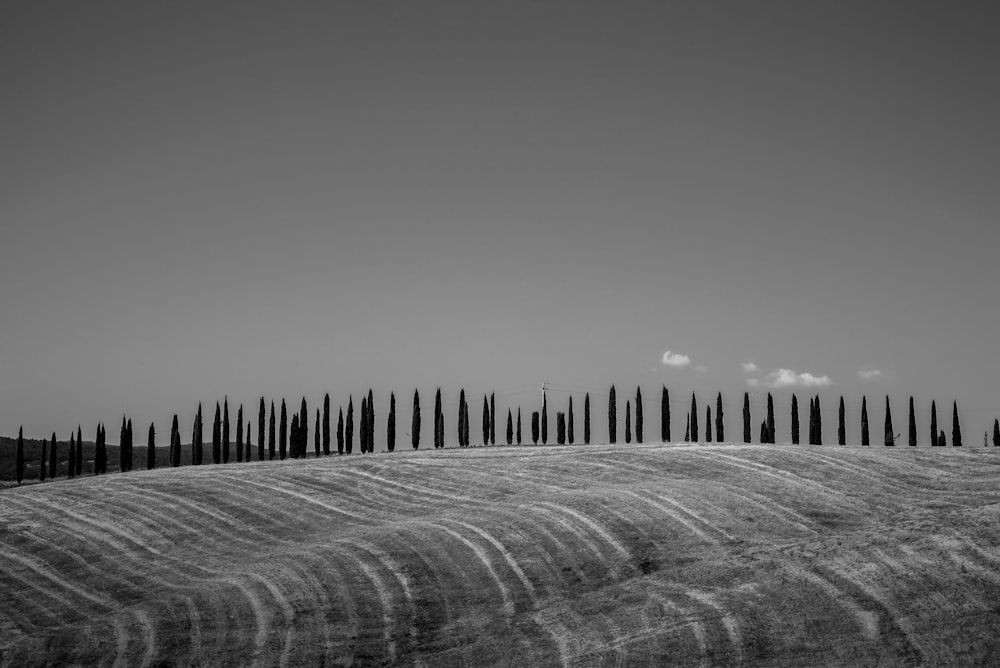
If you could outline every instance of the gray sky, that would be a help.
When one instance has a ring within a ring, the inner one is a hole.
[[[0,433],[67,434],[79,422],[90,436],[98,419],[114,426],[123,413],[163,434],[177,411],[186,435],[198,400],[256,403],[258,396],[319,399],[329,390],[335,405],[374,386],[382,421],[389,390],[398,391],[407,429],[412,391],[419,386],[428,411],[435,385],[444,388],[454,418],[459,387],[467,387],[477,416],[483,391],[497,389],[499,404],[534,408],[539,379],[593,395],[602,415],[608,385],[646,390],[647,438],[654,436],[660,384],[671,387],[677,424],[693,390],[703,399],[725,392],[730,435],[739,436],[741,394],[751,388],[758,413],[773,370],[794,384],[807,372],[831,385],[797,390],[805,412],[807,392],[823,395],[828,440],[835,436],[835,400],[846,395],[854,440],[860,394],[869,393],[874,436],[880,441],[884,394],[892,394],[896,430],[905,432],[905,399],[915,394],[923,433],[931,400],[959,401],[967,443],[975,446],[1000,410],[997,302],[1000,195],[1000,12],[992,2],[364,3],[3,3],[0,7]],[[684,369],[661,363],[667,350],[691,358]],[[773,389],[781,408],[793,389]],[[788,434],[782,407],[778,435]]]

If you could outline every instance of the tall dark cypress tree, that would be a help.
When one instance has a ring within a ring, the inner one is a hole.
[[[443,447],[443,419],[441,393],[440,387],[436,388],[434,414],[434,448],[438,449]]]
[[[238,409],[238,411],[236,430],[236,459],[237,463],[242,463],[244,459],[243,423],[243,407],[241,403]]]
[[[465,431],[465,421],[467,414],[465,409],[466,403],[464,388],[460,388],[460,393],[458,411],[458,424],[457,429],[458,443],[459,447],[465,447],[465,441],[464,437]]]
[[[276,456],[276,414],[274,401],[272,399],[270,408],[268,426],[268,460],[274,460]]]
[[[322,437],[322,450],[324,455],[327,456],[331,454],[331,433],[330,410],[330,398],[328,393],[324,396],[323,413],[323,417],[322,428],[323,432]]]
[[[147,451],[147,457],[146,466],[147,470],[152,470],[156,468],[155,434],[155,428],[153,423],[151,423],[148,430]]]
[[[321,440],[321,420],[320,409],[316,408],[316,413],[314,433],[314,453],[315,457],[319,458],[321,454],[321,449],[322,445]]]
[[[993,432],[992,442],[994,447],[1000,447],[1000,419],[995,419],[994,423]]]
[[[768,392],[767,401],[767,424],[768,442],[772,444],[776,443],[775,436],[775,428],[774,407],[772,395]]]
[[[258,438],[257,451],[258,461],[264,461],[265,457],[265,440],[266,418],[266,409],[264,397],[262,395],[259,402],[258,417]]]
[[[963,445],[958,413],[957,408],[957,400],[953,404],[953,415],[952,438],[952,446],[956,447],[960,447]]]
[[[635,398],[636,403],[635,410],[635,429],[636,443],[643,443],[643,408],[641,388],[637,386]]]
[[[944,448],[947,444],[945,433],[943,429],[939,433],[937,445]]]
[[[591,442],[591,420],[590,403],[589,392],[585,394],[584,415],[584,441],[588,446]],[[520,444],[520,435],[517,440]],[[519,424],[520,422],[520,410],[519,412]]]
[[[870,446],[870,438],[869,423],[866,400],[866,397],[863,396],[862,405],[861,416],[862,446]]]
[[[508,446],[513,445],[513,420],[512,411],[508,408],[508,412],[506,428],[506,442]]]
[[[16,481],[19,485],[23,482],[25,465],[24,452],[23,425],[19,429],[16,452],[15,465],[15,477]]]
[[[488,397],[484,395],[483,402],[482,428],[483,432],[483,445],[489,445],[490,431],[491,426],[490,411]]]
[[[520,446],[523,442],[522,437],[522,429],[521,410],[519,406],[518,411],[517,418],[516,439],[516,443]]]
[[[286,402],[282,398],[278,432],[279,437],[278,444],[278,455],[280,460],[285,460],[288,453],[288,422]]]
[[[46,478],[48,469],[47,450],[47,441],[43,438],[41,442],[40,449],[39,480],[43,482]]]
[[[534,445],[538,445],[539,433],[539,414],[537,410],[532,412],[531,428],[532,440]]]
[[[192,464],[199,465],[203,464],[203,427],[202,406],[199,401],[198,409],[192,431]]]
[[[706,424],[705,422],[706,443],[712,443],[712,421],[711,406],[709,403],[706,407]]]
[[[671,438],[670,431],[670,419],[669,392],[664,384],[661,393],[661,441],[664,443],[670,442]]]
[[[171,433],[171,454],[172,452],[171,463],[171,467],[179,467],[181,459],[178,415],[174,414],[172,422]]]
[[[838,413],[838,444],[842,446],[846,444],[846,411],[844,399],[842,395],[840,398]]]
[[[568,403],[568,413],[567,436],[569,444],[574,444],[574,416],[572,395],[571,397],[570,395]]]
[[[99,426],[100,430],[100,474],[107,474],[108,455],[107,457],[107,439],[106,426],[101,422]]]
[[[625,440],[626,444],[631,443],[631,404],[629,399],[626,402],[625,429]]]
[[[101,441],[102,429],[102,424],[98,423],[95,436],[94,468],[94,474],[97,475],[103,473],[102,468],[102,445]]]
[[[51,445],[50,449],[49,468],[49,476],[51,479],[55,479],[57,474],[58,452],[57,441],[55,432],[53,432],[50,441]]]
[[[297,456],[303,458],[307,456],[308,442],[309,420],[309,414],[305,397],[303,397],[300,404],[299,425],[300,430]]]
[[[543,445],[547,445],[547,399],[546,394],[543,390],[542,396],[541,427],[541,440]]]
[[[76,441],[77,441],[76,460],[76,476],[82,476],[83,454],[82,427],[78,424],[77,436]]]
[[[462,431],[460,444],[465,447],[469,446],[471,442],[470,431],[470,422],[468,401],[466,400],[461,407],[460,412],[461,413],[460,418],[462,422]]]
[[[762,421],[760,428],[760,443],[770,443],[770,438],[769,431],[767,425],[766,419]]]
[[[368,393],[368,426],[366,433],[368,441],[367,445],[367,449],[370,454],[374,451],[375,441],[375,414],[373,394],[371,387]]]
[[[301,430],[300,417],[297,412],[293,412],[289,430],[289,446],[288,453],[290,458],[294,459],[299,457]]]
[[[721,391],[717,395],[716,408],[715,428],[716,441],[721,443],[725,441],[724,416]]]
[[[931,413],[930,438],[931,446],[937,446],[941,443],[938,437],[938,429],[936,407],[936,402],[932,400]]]
[[[745,392],[743,410],[743,429],[744,443],[751,443],[751,438],[752,434],[751,429],[751,417],[749,397],[748,392]]]
[[[884,446],[895,446],[895,441],[892,421],[890,404],[888,395],[887,394],[885,403],[884,436]]]
[[[914,404],[914,400],[911,395],[909,402],[908,436],[908,445],[914,447],[917,445],[917,438],[915,417]]]
[[[386,443],[388,452],[393,452],[395,448],[396,426],[396,404],[394,392],[391,392],[390,397],[390,407],[387,422]]]
[[[70,480],[75,477],[75,452],[76,454],[75,436],[71,430],[71,435],[69,445],[69,453],[67,463],[67,476]]]
[[[565,413],[558,411],[557,414],[557,445],[565,445],[566,439],[566,430]]]
[[[694,391],[692,394],[690,416],[690,432],[691,442],[697,443],[699,441],[698,412],[696,399]]]
[[[420,408],[419,391],[415,389],[414,394],[411,421],[411,449],[418,450],[420,441],[421,421]]]
[[[490,445],[495,445],[495,393],[491,391],[490,398]]]
[[[120,430],[119,443],[119,472],[128,472],[127,463],[127,442],[126,419],[124,415],[123,417]]]
[[[808,441],[810,445],[815,445],[815,438],[816,432],[815,423],[816,417],[815,402],[813,398],[810,398],[809,413],[809,432]]]
[[[130,418],[127,423],[127,430],[126,430],[128,446],[128,470],[132,472],[134,463],[133,460],[133,454],[134,450],[133,445],[133,430],[131,420]]]
[[[344,454],[344,442],[345,436],[344,431],[345,429],[343,408],[338,406],[337,442],[337,454],[340,455]]]
[[[228,411],[228,398],[224,397],[224,408],[222,428],[222,463],[228,463],[229,459],[230,441],[230,421]]]
[[[816,445],[823,445],[822,430],[822,420],[821,403],[819,395],[816,395],[815,400],[816,424]]]
[[[250,437],[251,429],[251,423],[248,419],[246,426],[246,437],[245,448],[245,461],[249,463],[252,459],[252,449]]]
[[[791,406],[791,432],[792,444],[798,445],[800,440],[800,429],[798,404],[796,395],[793,392]]]
[[[367,410],[367,398],[363,394],[361,402],[361,410],[359,424],[359,448],[361,453],[363,454],[367,453],[367,433],[368,419]]]
[[[215,416],[213,422],[212,446],[213,462],[215,464],[221,463],[221,440],[222,436],[221,427],[221,408],[219,403],[217,401]]]
[[[616,444],[617,419],[616,410],[616,393],[614,385],[612,385],[609,395],[608,422],[609,436],[609,444]]]

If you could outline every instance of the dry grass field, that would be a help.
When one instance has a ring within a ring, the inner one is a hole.
[[[1000,663],[1000,453],[980,448],[694,445],[620,445],[428,451],[137,472],[3,490],[0,501],[0,665],[158,666],[163,665],[685,665],[964,665]]]

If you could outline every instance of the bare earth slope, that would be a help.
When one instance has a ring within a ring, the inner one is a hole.
[[[602,665],[675,663],[682,665],[942,665],[1000,663],[1000,452],[969,448],[633,445],[453,450],[163,470],[59,482],[0,492],[0,665],[334,665],[345,664],[484,665]]]

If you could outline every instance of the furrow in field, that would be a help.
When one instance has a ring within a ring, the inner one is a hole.
[[[253,655],[253,665],[266,665],[263,663],[270,624],[270,616],[266,611],[258,595],[243,578],[233,576],[221,580],[237,591],[240,596],[246,600],[249,605],[254,621],[255,629]]]
[[[489,533],[477,526],[462,521],[445,519],[441,521],[461,526],[479,536],[497,550],[520,581],[533,607],[537,606],[537,599],[535,588],[523,571],[514,557],[510,552],[502,543]]]
[[[147,612],[141,609],[137,609],[132,612],[142,630],[143,644],[145,649],[140,664],[141,668],[147,668],[152,665],[157,655],[157,645],[155,627]]]
[[[586,531],[576,526],[563,516],[553,511],[544,508],[534,507],[530,512],[535,516],[555,523],[560,529],[573,537],[589,550],[605,568],[609,568],[614,557],[602,550]]]
[[[245,485],[249,485],[261,489],[267,490],[277,495],[295,498],[307,504],[316,506],[339,515],[349,518],[361,524],[366,524],[370,523],[370,518],[359,514],[347,511],[331,504],[316,499],[305,494],[299,493],[289,489],[274,485],[270,485],[258,482],[236,478],[219,474],[219,478],[228,478],[232,480],[240,481]]]
[[[766,513],[770,514],[799,529],[811,534],[819,533],[818,525],[815,521],[763,494],[759,494],[729,483],[721,482],[715,482],[741,503],[747,503],[758,508]]]
[[[381,568],[392,576],[396,581],[403,595],[403,600],[405,601],[406,615],[409,619],[407,630],[409,641],[403,649],[402,656],[413,656],[416,664],[422,665],[422,661],[415,654],[419,636],[416,624],[416,612],[411,582],[409,578],[399,562],[388,553],[373,543],[365,541],[359,541],[353,544],[358,549],[363,550],[373,557]]]
[[[3,614],[14,622],[24,633],[35,633],[39,626],[54,627],[65,623],[67,614],[74,610],[74,604],[52,591],[42,587],[32,580],[13,573],[10,569],[0,569],[0,590],[4,595],[5,605]],[[26,611],[32,607],[36,612],[32,616]],[[48,622],[44,623],[36,617],[46,618]],[[29,591],[38,593],[29,594]]]
[[[20,555],[4,549],[0,545],[0,558],[13,562],[37,575],[32,580],[32,584],[40,580],[50,584],[48,588],[42,589],[40,585],[38,590],[47,591],[52,598],[65,602],[69,610],[74,610],[80,605],[67,598],[66,593],[72,594],[76,599],[82,599],[98,610],[109,610],[113,605],[113,601],[98,592],[92,592],[76,584],[59,573],[53,571],[51,567],[31,557]]]
[[[871,611],[863,609],[854,599],[851,594],[815,572],[807,570],[791,562],[783,564],[782,568],[793,577],[807,582],[817,587],[833,600],[848,613],[852,616],[866,639],[873,642],[878,641],[880,635],[877,615]]]
[[[246,577],[259,583],[266,590],[280,610],[283,618],[284,634],[282,638],[281,648],[278,661],[278,666],[288,666],[288,658],[293,642],[295,614],[293,608],[284,594],[271,580],[259,573],[251,572]],[[269,631],[264,639],[265,644],[270,634],[270,630],[274,628],[273,619],[269,619],[266,627]]]
[[[570,507],[551,502],[541,501],[535,505],[549,509],[553,512],[571,517],[585,526],[607,543],[616,551],[621,558],[627,560],[630,555],[628,550],[613,536],[603,527],[594,520]]]
[[[843,507],[847,505],[847,500],[843,493],[839,492],[817,482],[800,476],[780,468],[758,462],[716,452],[710,453],[690,453],[694,456],[698,456],[705,460],[713,461],[737,468],[749,471],[759,475],[775,478],[786,484],[790,484],[809,489],[830,499],[835,499],[832,505]]]
[[[737,620],[730,612],[719,603],[714,595],[694,589],[690,589],[685,594],[691,598],[714,610],[718,615],[721,623],[725,630],[731,645],[735,653],[735,660],[737,664],[743,662],[743,643],[741,630]]]
[[[671,519],[687,529],[703,541],[716,547],[720,544],[719,540],[698,527],[691,519],[692,518],[700,522],[710,530],[720,534],[728,540],[732,540],[731,536],[693,513],[685,513],[683,507],[669,499],[643,489],[641,493],[630,490],[624,490],[620,493],[641,502],[649,507],[653,508],[661,514]],[[671,504],[672,508],[659,501]]]
[[[366,478],[382,485],[398,488],[403,491],[427,497],[436,497],[439,501],[443,500],[456,501],[460,503],[467,503],[468,497],[453,494],[436,490],[426,486],[400,482],[357,469],[351,472],[357,476]]]

